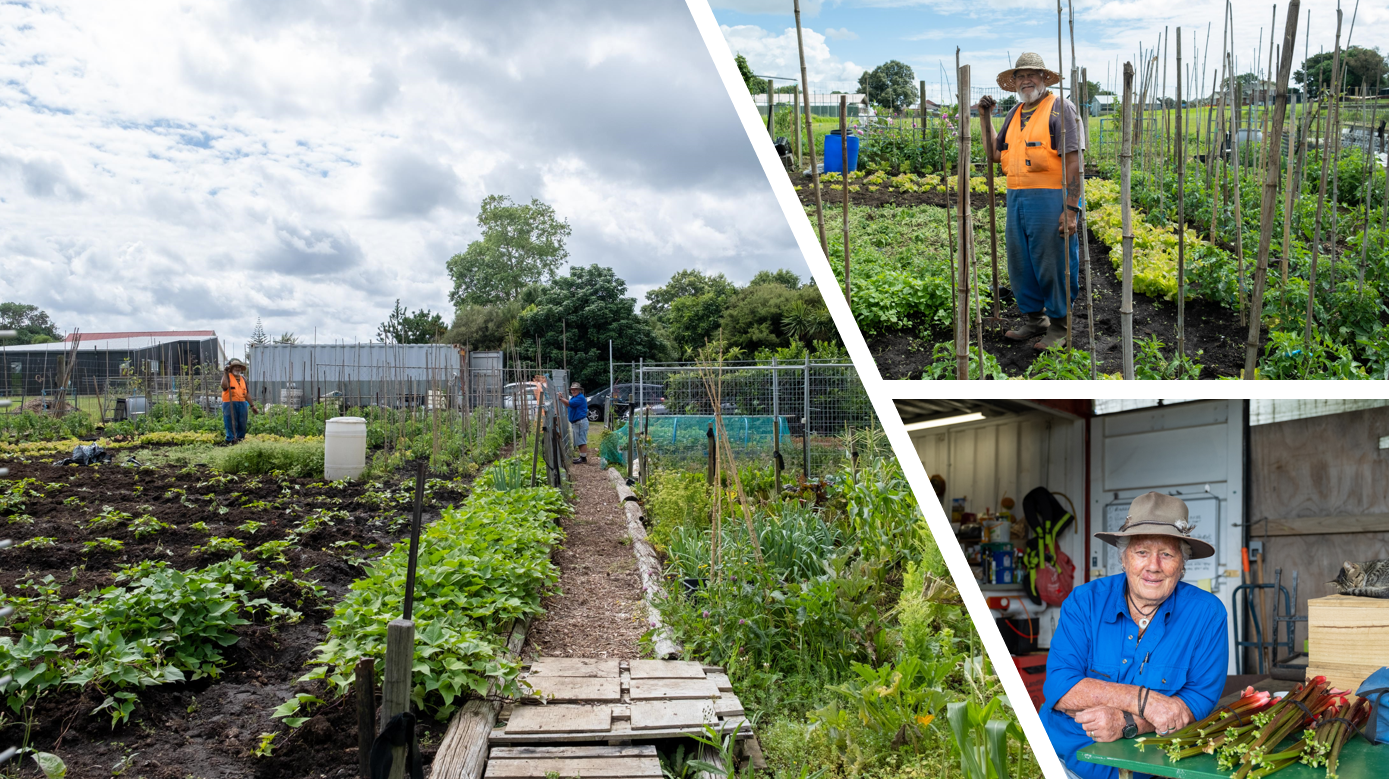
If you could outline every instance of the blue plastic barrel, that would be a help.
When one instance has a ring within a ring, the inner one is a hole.
[[[844,172],[841,159],[843,143],[837,129],[825,136],[824,161],[824,172]],[[857,169],[857,161],[860,138],[851,134],[848,138],[848,152],[849,168],[851,172]]]

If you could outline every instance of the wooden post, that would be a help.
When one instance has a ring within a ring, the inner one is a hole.
[[[1058,77],[1063,79],[1057,86],[1057,100],[1061,105],[1060,137],[1061,167],[1063,183],[1063,202],[1062,215],[1065,215],[1065,197],[1069,189],[1068,172],[1066,159],[1067,149],[1065,117],[1066,111],[1063,92],[1064,80],[1062,67],[1063,60],[1062,51],[1062,9],[1060,0],[1057,0]],[[1066,306],[1066,334],[1064,346],[1067,351],[1073,348],[1072,331],[1074,316],[1070,286],[1070,238],[1063,231],[1060,235],[1062,247],[1060,282],[1062,287],[1062,296]]]
[[[715,480],[715,435],[712,421],[708,426],[706,433],[707,446],[706,465],[706,483],[712,486]]]
[[[842,202],[842,231],[844,274],[844,291],[846,303],[851,305],[849,213],[849,184],[850,178],[848,133],[847,126],[847,95],[840,95],[839,120],[841,143],[841,162],[843,177],[841,182]]]
[[[988,201],[991,263],[992,275],[991,282],[992,304],[991,326],[1001,324],[1002,320],[1000,311],[999,292],[999,277],[997,243],[996,206],[996,198],[994,178],[995,172],[995,162],[985,158],[986,182],[988,193]],[[988,127],[988,132],[994,133],[991,118]]]
[[[1280,308],[1285,300],[1288,280],[1289,258],[1291,246],[1291,218],[1294,201],[1294,172],[1296,157],[1296,140],[1297,136],[1296,119],[1294,115],[1294,127],[1288,138],[1288,151],[1286,169],[1286,177],[1284,203],[1284,218],[1281,257],[1281,271],[1282,281],[1280,289]]]
[[[772,400],[773,434],[773,468],[775,496],[780,501],[782,481],[782,458],[780,450],[780,429],[779,386],[777,364],[777,357],[772,357]]]
[[[1231,98],[1231,139],[1233,176],[1234,236],[1237,264],[1237,290],[1241,325],[1247,324],[1246,293],[1244,271],[1244,260],[1242,236],[1243,232],[1241,205],[1242,198],[1239,131],[1242,94],[1237,78],[1232,77],[1230,82]],[[1229,72],[1234,73],[1233,61]]]
[[[803,42],[799,0],[793,0],[794,13],[796,24],[799,60],[800,61],[802,86],[805,91],[805,120],[807,141],[809,145],[810,166],[816,209],[816,217],[822,251],[828,260],[828,249],[824,223],[819,171],[816,161],[810,94]]]
[[[1097,379],[1097,367],[1095,329],[1093,309],[1093,287],[1092,272],[1088,244],[1088,218],[1085,207],[1078,216],[1077,233],[1082,263],[1085,269],[1086,289],[1087,329],[1089,344],[1090,370],[1091,380]],[[1081,67],[1079,83],[1078,129],[1081,134],[1081,163],[1080,167],[1082,202],[1084,193],[1084,152],[1088,150],[1088,121],[1084,107],[1088,102],[1088,82],[1086,69]],[[1075,81],[1073,76],[1073,99],[1076,94]],[[1073,26],[1072,20],[1072,46],[1074,49]],[[1073,64],[1072,73],[1077,72]]]
[[[379,730],[383,730],[394,716],[408,711],[412,686],[412,670],[414,650],[414,622],[406,619],[395,619],[388,624],[385,676],[383,686],[383,700]],[[392,768],[390,774],[391,779],[404,779],[406,772],[407,746],[393,747]]]
[[[369,757],[371,745],[378,731],[375,726],[376,716],[374,658],[364,658],[357,663],[355,670],[356,697],[358,721],[359,769],[362,779],[370,779],[370,764]]]
[[[1254,380],[1259,350],[1262,303],[1271,237],[1275,199],[1277,195],[1280,161],[1276,144],[1265,158],[1265,178],[1261,204],[1260,235],[1251,308],[1252,316],[1246,347],[1244,379]],[[1290,0],[1286,19],[1283,45],[1281,50],[1271,130],[1273,137],[1281,137],[1285,119],[1284,115],[1288,100],[1287,83],[1291,71],[1300,0]]]
[[[959,278],[957,287],[956,336],[956,379],[968,380],[968,360],[970,319],[969,312],[969,258],[966,231],[965,213],[969,203],[968,174],[970,148],[969,121],[969,65],[959,66],[957,81],[959,105],[957,170],[956,177],[960,238],[958,255],[959,263]]]
[[[1123,96],[1121,122],[1122,141],[1120,157],[1122,238],[1122,292],[1120,312],[1122,336],[1123,362],[1123,377],[1128,380],[1134,380],[1133,325],[1133,236],[1131,209],[1132,130],[1132,108],[1134,69],[1132,63],[1125,62],[1123,72]]]
[[[927,139],[927,111],[926,106],[925,83],[923,79],[919,83],[919,111],[921,136],[923,147]]]
[[[792,133],[794,140],[794,151],[797,169],[797,171],[802,163],[802,143],[800,125],[800,116],[801,112],[800,103],[800,85],[796,83],[793,87],[792,120]]]

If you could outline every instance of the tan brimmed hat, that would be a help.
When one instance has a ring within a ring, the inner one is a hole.
[[[1003,89],[1010,92],[1016,92],[1015,73],[1019,70],[1036,70],[1043,73],[1044,82],[1046,86],[1052,86],[1060,83],[1062,79],[1058,73],[1047,68],[1040,54],[1029,52],[1023,52],[1017,59],[1014,67],[1001,72],[997,78],[998,85]]]
[[[246,368],[248,366],[243,361],[238,358],[231,358],[227,363],[225,367],[229,369],[236,367]]]
[[[577,382],[573,382],[569,387],[570,390],[578,390],[583,391],[582,385]]]
[[[1208,543],[1189,534],[1193,527],[1189,522],[1187,504],[1180,499],[1151,490],[1133,500],[1123,526],[1116,532],[1096,532],[1095,537],[1112,545],[1117,545],[1117,538],[1124,537],[1159,535],[1174,537],[1189,544],[1192,552],[1191,559],[1200,559],[1213,556],[1216,550]]]

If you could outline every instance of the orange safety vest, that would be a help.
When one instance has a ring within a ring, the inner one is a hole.
[[[245,378],[235,373],[229,375],[229,380],[231,385],[229,389],[223,390],[222,397],[222,402],[244,402],[248,400],[246,382]]]
[[[1014,111],[1005,136],[1006,147],[1000,151],[1002,167],[1007,177],[1007,186],[1010,190],[1033,189],[1063,189],[1062,158],[1052,147],[1049,126],[1049,120],[1054,108],[1058,106],[1055,96],[1049,93],[1032,113],[1032,117],[1024,128],[1021,117],[1022,107]]]

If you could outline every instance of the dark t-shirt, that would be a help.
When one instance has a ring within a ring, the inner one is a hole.
[[[1086,145],[1077,124],[1077,113],[1074,105],[1069,101],[1062,101],[1065,106],[1065,129],[1066,135],[1065,139],[1066,151],[1071,152],[1085,149]],[[1061,142],[1060,118],[1058,112],[1054,110],[1049,118],[1049,127],[1055,146],[1059,147]],[[1000,149],[1005,141],[1004,134],[1010,116],[1005,112],[1005,122],[998,132],[996,140],[996,148]],[[1025,126],[1030,117],[1027,113],[1023,113],[1023,107],[1019,105],[1013,109],[1009,110],[1022,114],[1022,126]]]

